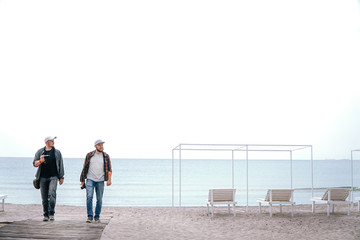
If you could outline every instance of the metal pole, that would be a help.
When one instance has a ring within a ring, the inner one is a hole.
[[[234,190],[234,151],[232,151],[232,187]]]
[[[174,148],[172,151],[172,207],[174,207]]]
[[[290,151],[290,170],[291,184],[291,189],[293,189],[293,182],[292,167],[292,151]]]
[[[246,146],[246,176],[247,178],[246,183],[247,181],[246,189],[247,203],[246,208],[246,212],[248,212],[248,199],[249,201],[248,192],[248,146]]]
[[[179,208],[181,208],[181,143],[179,146]]]
[[[312,182],[311,180],[312,186],[311,188],[312,192],[312,197],[314,197],[313,189],[314,187],[314,172],[313,167],[314,169],[313,164],[313,148],[311,145],[311,172]]]
[[[353,174],[354,176],[353,167],[353,151],[351,151],[351,192],[352,190],[351,195],[351,202],[353,206],[353,192],[354,188],[353,183]]]

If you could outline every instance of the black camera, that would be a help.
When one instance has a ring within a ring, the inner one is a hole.
[[[44,157],[44,162],[42,163],[46,164],[47,163],[46,160],[49,156],[50,158],[50,155],[43,155]]]
[[[81,189],[85,189],[86,188],[85,183],[81,185]]]

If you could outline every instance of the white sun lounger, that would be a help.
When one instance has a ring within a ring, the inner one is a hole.
[[[331,188],[327,189],[322,197],[315,197],[311,198],[312,204],[312,212],[315,213],[315,202],[317,202],[327,204],[327,216],[330,216],[330,207],[332,207],[332,211],[334,214],[334,205],[348,205],[348,213],[346,214],[350,215],[350,209],[351,203],[348,199],[350,195],[351,189],[343,188]]]
[[[294,215],[293,210],[293,206],[295,203],[293,198],[293,194],[294,190],[290,189],[269,189],[267,192],[265,199],[258,199],[257,201],[259,204],[259,213],[261,213],[261,205],[262,203],[266,203],[270,205],[270,217],[272,217],[272,205],[277,204],[281,205],[280,206],[280,211],[282,214],[282,205],[291,205],[291,216],[293,216]]]
[[[5,211],[5,198],[7,198],[7,195],[0,195],[0,200],[2,200],[2,210],[0,210],[1,211]]]
[[[209,217],[209,204],[211,207],[211,216],[215,215],[214,214],[214,211],[213,206],[216,205],[224,205],[224,204],[228,205],[228,211],[230,215],[230,205],[233,205],[233,212],[235,217],[236,215],[235,207],[237,203],[235,200],[235,197],[236,189],[210,189],[209,192],[209,196],[207,202],[207,214]]]

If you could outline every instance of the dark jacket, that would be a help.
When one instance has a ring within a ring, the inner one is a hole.
[[[64,167],[62,155],[60,151],[54,148],[55,152],[56,166],[58,175],[58,179],[64,178]],[[45,149],[45,147],[43,147],[36,152],[33,162],[34,168],[35,166],[35,161],[41,160],[40,159],[41,155],[44,153]],[[38,169],[35,175],[36,179],[38,180],[40,179],[41,171],[41,167],[38,167]]]

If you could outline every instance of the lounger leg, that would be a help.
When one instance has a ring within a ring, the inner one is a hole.
[[[360,212],[360,199],[358,202],[358,212]]]
[[[291,216],[293,217],[294,216],[293,207],[293,203],[291,206]]]
[[[334,213],[334,203],[332,206],[332,213]]]
[[[2,199],[2,210],[4,213],[5,209],[5,199]]]
[[[233,205],[234,217],[236,216],[236,208],[234,203]]]
[[[272,204],[270,204],[270,217],[272,217]]]
[[[327,204],[327,216],[330,216],[330,204]]]
[[[230,215],[230,204],[228,204],[228,212]]]
[[[282,205],[280,203],[280,213],[282,213]]]
[[[212,213],[211,211],[211,216],[214,216],[214,212],[213,205],[211,205],[211,209]]]
[[[207,216],[210,216],[209,211],[209,204],[207,202]]]
[[[261,215],[261,202],[259,202],[259,212]]]
[[[315,201],[312,201],[312,213],[315,213]]]
[[[348,206],[348,215],[350,215],[350,203]]]

